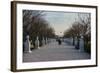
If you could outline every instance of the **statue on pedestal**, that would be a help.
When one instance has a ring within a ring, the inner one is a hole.
[[[31,49],[30,46],[31,44],[29,40],[29,35],[26,36],[26,42],[25,40],[24,46],[25,52],[27,52],[31,53]]]
[[[40,47],[39,46],[40,42],[39,44],[39,39],[37,35],[35,43],[35,46],[38,50]]]
[[[42,44],[43,45],[45,45],[45,41],[43,37]]]
[[[84,52],[84,43],[83,36],[81,36],[80,41],[80,47],[79,51],[82,52]]]

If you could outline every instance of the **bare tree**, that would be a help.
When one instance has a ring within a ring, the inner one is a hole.
[[[47,36],[48,37],[51,35],[55,35],[52,33],[54,33],[53,29],[54,30],[49,24],[43,17],[45,14],[44,15],[43,11],[35,10],[23,10],[23,32],[24,30],[23,34],[25,39],[25,33],[27,36],[27,34],[31,37],[29,38],[33,40],[33,45],[35,42],[35,40],[38,35],[39,39],[39,40],[42,45],[42,42],[41,42],[44,37],[45,40]],[[50,35],[47,34],[48,32],[49,34]]]
[[[80,40],[78,39],[82,38],[80,37],[83,36],[84,44],[88,44],[86,43],[90,42],[91,34],[91,25],[90,27],[91,21],[91,16],[88,12],[87,14],[79,13],[78,16],[78,20],[74,22],[73,21],[72,27],[65,31],[64,36],[74,37],[73,38],[73,46],[74,44],[74,38],[77,37],[77,42],[78,40],[77,44],[77,47],[78,49],[80,44],[79,43]],[[85,48],[85,45],[84,46]]]
[[[90,48],[91,44],[90,46],[91,36],[91,14],[89,13],[87,14],[86,14],[83,16],[82,14],[78,14],[79,19],[81,24],[82,24],[82,29],[81,27],[82,33],[81,31],[83,38],[84,42],[84,46],[87,50],[88,49],[89,54],[91,49]]]
[[[82,26],[81,30],[81,34],[85,37],[86,35],[90,35],[91,29],[90,25],[91,23],[91,14],[87,14],[83,15],[82,14],[78,14],[79,19],[79,23],[80,22]]]
[[[81,32],[81,24],[80,23],[75,21],[72,25],[72,27],[71,27],[67,30],[66,30],[64,34],[66,35],[64,36],[68,36],[73,38],[73,45],[75,45],[75,38],[77,38],[78,42],[77,42],[79,46],[79,40]]]

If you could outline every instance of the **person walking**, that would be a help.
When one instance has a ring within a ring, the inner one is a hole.
[[[61,39],[59,37],[58,42],[58,44],[61,45],[62,43]]]

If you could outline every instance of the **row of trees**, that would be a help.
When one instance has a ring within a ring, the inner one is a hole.
[[[79,45],[80,38],[83,38],[84,42],[84,49],[88,52],[90,53],[91,49],[90,50],[91,43],[90,45],[91,39],[91,29],[90,25],[91,19],[90,14],[78,14],[78,20],[74,22],[73,21],[72,27],[71,27],[67,30],[64,32],[64,37],[72,37],[73,39],[73,45],[75,45],[75,38],[77,38],[77,49],[79,49],[79,47],[80,43]]]
[[[51,38],[55,36],[55,32],[54,34],[55,31],[54,30],[49,24],[43,17],[45,14],[44,15],[43,11],[33,10],[23,10],[23,41],[27,40],[26,39],[26,36],[29,35],[31,40],[32,40],[33,45],[35,46],[35,41],[38,36],[40,42],[40,46],[42,46],[42,40],[44,39],[45,40],[49,38]]]

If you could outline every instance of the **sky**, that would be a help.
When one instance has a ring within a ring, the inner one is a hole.
[[[44,17],[46,21],[47,19],[47,21],[51,26],[52,27],[54,28],[56,36],[57,35],[62,36],[64,31],[71,27],[72,23],[78,18],[78,13],[64,12],[58,12],[54,11],[56,12],[50,11],[44,11],[45,16]]]

